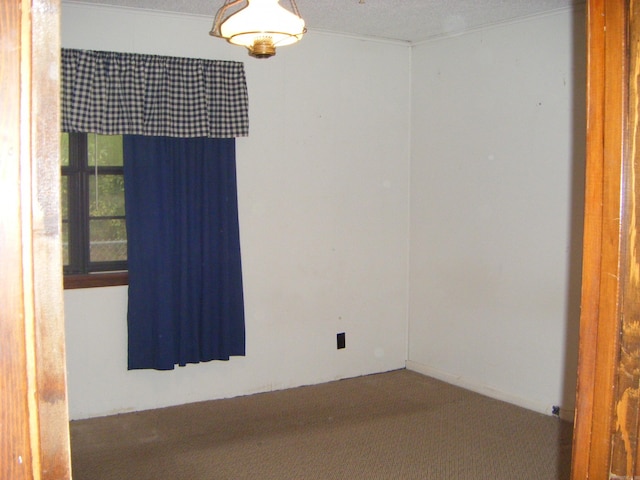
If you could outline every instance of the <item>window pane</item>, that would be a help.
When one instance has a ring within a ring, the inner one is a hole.
[[[61,133],[61,153],[60,158],[61,166],[69,166],[69,133]]]
[[[127,257],[127,251],[126,228],[124,219],[110,219],[106,220],[90,220],[90,262],[117,261],[126,261]]]
[[[62,242],[63,254],[63,266],[69,266],[69,228],[68,217],[69,191],[68,193],[69,178],[63,175],[61,178],[61,189],[60,193],[61,197]]]
[[[98,174],[96,185],[96,175],[89,175],[89,213],[90,217],[120,216],[125,216],[124,195],[124,180],[123,175],[118,175]]]
[[[88,165],[95,166],[96,158],[98,162],[98,166],[123,166],[122,135],[109,135],[87,134],[88,146]]]
[[[69,180],[67,176],[61,176],[61,212],[62,220],[64,221],[68,220],[68,205],[69,195],[68,188]]]
[[[63,259],[63,266],[69,266],[69,225],[67,221],[63,221],[62,226],[62,237]]]

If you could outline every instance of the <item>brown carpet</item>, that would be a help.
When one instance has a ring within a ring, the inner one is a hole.
[[[392,372],[269,393],[71,422],[73,480],[111,480],[290,479],[417,479],[569,480],[571,449],[571,424],[467,391],[407,370]]]

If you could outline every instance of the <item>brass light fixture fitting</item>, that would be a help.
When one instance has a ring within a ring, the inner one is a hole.
[[[293,44],[301,39],[306,30],[305,23],[299,13],[295,0],[290,0],[292,12],[279,5],[279,0],[225,0],[224,4],[217,12],[210,35],[226,39],[230,43],[246,47],[249,51],[249,55],[259,58],[268,58],[276,54],[276,47]],[[228,10],[241,4],[245,5],[230,15]]]

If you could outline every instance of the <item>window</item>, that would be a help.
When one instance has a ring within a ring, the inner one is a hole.
[[[125,284],[127,279],[127,244],[125,216],[122,136],[78,133],[63,133],[61,139],[61,191],[63,262],[66,288]]]

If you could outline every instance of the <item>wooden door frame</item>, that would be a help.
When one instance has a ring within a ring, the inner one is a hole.
[[[637,199],[640,194],[636,179],[640,171],[640,159],[636,145],[640,142],[638,127],[638,82],[640,23],[634,20],[640,13],[640,0],[589,0],[587,15],[587,151],[582,292],[577,395],[573,450],[572,479],[638,478],[638,439],[640,396],[640,322],[640,279],[638,275],[639,224]]]
[[[0,362],[0,478],[16,480],[63,480],[71,478],[64,345],[64,326],[60,222],[59,107],[60,6],[58,0],[4,0],[0,5],[0,136]]]

